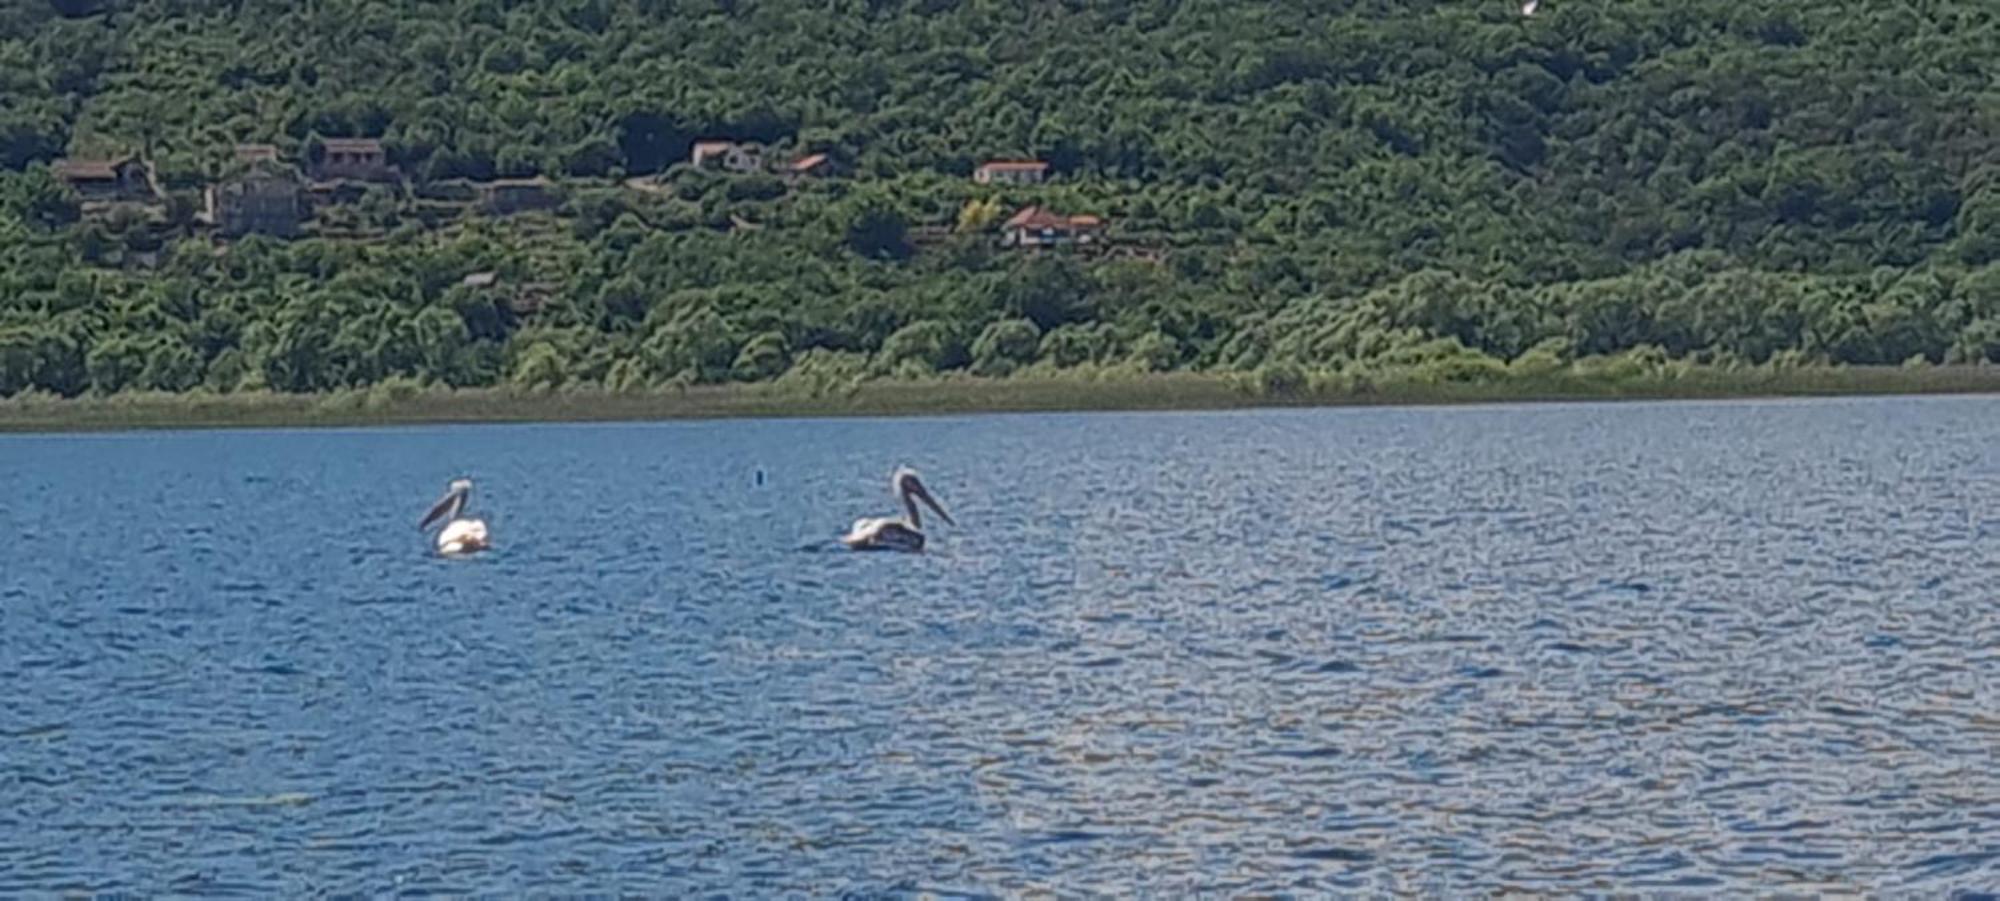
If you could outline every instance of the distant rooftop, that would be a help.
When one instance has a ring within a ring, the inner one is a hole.
[[[1003,223],[1005,228],[1026,228],[1030,229],[1065,228],[1091,229],[1102,226],[1104,220],[1094,215],[1067,216],[1055,213],[1043,207],[1031,205],[1023,208]]]
[[[379,139],[369,138],[325,138],[322,142],[324,149],[330,152],[353,153],[376,153],[383,151],[383,144]]]
[[[115,180],[117,176],[117,167],[124,160],[72,159],[63,159],[55,162],[51,168],[58,177],[73,181]]]
[[[1047,162],[1036,160],[994,160],[982,164],[979,168],[988,171],[1040,171],[1050,168]]]

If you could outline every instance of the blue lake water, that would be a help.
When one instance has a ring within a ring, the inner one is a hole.
[[[627,892],[643,894],[1227,894],[1819,890],[1936,895],[2000,884],[2000,399],[1713,403],[0,437],[0,895],[70,890],[205,894]],[[923,556],[849,554],[831,542],[856,516],[894,513],[888,471],[912,463],[956,516]],[[414,524],[448,479],[470,474],[498,549],[468,562],[435,559]]]

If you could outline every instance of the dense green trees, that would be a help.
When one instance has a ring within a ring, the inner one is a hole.
[[[1722,364],[2000,361],[2000,11],[1972,0],[1913,5],[1709,0],[1552,1],[1526,19],[1509,3],[1339,3],[1122,0],[1084,4],[638,0],[33,0],[0,6],[0,392],[325,390],[404,380],[546,388],[586,381],[616,388],[779,378],[827,391],[861,378],[962,370],[994,376],[1080,367],[1241,369],[1283,390],[1312,374],[1413,367],[1463,381],[1628,352]],[[417,190],[379,189],[323,215],[317,235],[287,244],[252,238],[218,248],[191,221],[199,186],[229,167],[233,142],[272,141],[297,160],[331,136],[380,136]],[[157,213],[88,215],[45,168],[54,158],[139,150],[154,158],[173,200]],[[441,179],[539,175],[564,180],[568,199],[558,217],[444,218],[422,198]],[[997,247],[996,223],[1026,203],[1107,216],[1118,252],[1019,254]],[[842,177],[798,180],[690,171],[683,164],[695,139],[724,136],[834,156]],[[982,158],[1037,155],[1053,164],[1054,182],[1035,188],[980,188],[966,177]]]

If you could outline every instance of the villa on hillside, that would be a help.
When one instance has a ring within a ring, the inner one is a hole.
[[[1038,206],[1029,206],[1019,211],[1002,225],[1002,245],[1009,247],[1040,247],[1095,244],[1102,240],[1104,222],[1099,216],[1081,215],[1072,216],[1057,214]]]
[[[112,159],[80,159],[70,158],[57,161],[51,167],[52,173],[75,191],[85,201],[110,202],[114,201],[143,202],[159,198],[161,194],[154,180],[152,165],[134,155]]]
[[[280,152],[274,144],[239,144],[234,147],[233,154],[235,162],[239,165],[275,164],[280,162]]]
[[[561,200],[553,182],[541,175],[530,178],[502,179],[477,185],[481,205],[487,212],[497,215],[508,215],[520,212],[548,210],[560,206]]]
[[[754,144],[716,140],[695,142],[691,149],[690,164],[698,168],[720,168],[730,172],[747,173],[759,171],[764,167],[762,148]]]
[[[322,141],[322,156],[313,168],[314,178],[325,181],[338,180],[373,181],[392,179],[394,173],[389,165],[385,148],[380,140],[363,138],[327,138]]]
[[[983,163],[973,171],[973,180],[979,184],[1038,184],[1045,181],[1049,164],[1038,160],[996,160]]]
[[[274,162],[252,164],[249,169],[207,187],[204,193],[205,205],[204,218],[226,237],[237,237],[247,234],[262,234],[286,237],[297,236],[306,213],[303,186],[295,171]]]

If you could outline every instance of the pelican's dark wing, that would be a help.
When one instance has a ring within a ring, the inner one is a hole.
[[[461,490],[452,490],[442,497],[424,516],[419,525],[420,530],[429,528],[435,521],[446,520],[455,517],[465,501],[465,492]]]

